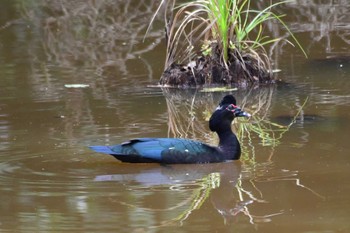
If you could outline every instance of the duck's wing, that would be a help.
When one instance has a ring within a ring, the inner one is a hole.
[[[92,146],[91,149],[101,153],[109,154],[124,162],[143,162],[174,163],[201,163],[220,162],[221,158],[217,148],[210,146],[198,141],[174,138],[141,138],[137,139],[134,139],[118,145],[112,146]]]

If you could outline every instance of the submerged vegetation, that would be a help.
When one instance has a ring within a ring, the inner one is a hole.
[[[274,83],[270,59],[264,46],[284,40],[293,45],[292,43],[284,38],[272,38],[264,34],[264,22],[272,20],[279,22],[289,33],[295,42],[306,55],[299,43],[281,18],[285,15],[274,14],[270,9],[284,3],[290,2],[289,0],[272,3],[264,9],[260,10],[251,9],[251,0],[199,0],[191,1],[175,6],[175,0],[173,0],[170,9],[170,16],[166,25],[166,32],[167,52],[164,72],[160,80],[160,84],[165,85],[185,87],[217,84],[224,85],[246,86],[255,83]]]

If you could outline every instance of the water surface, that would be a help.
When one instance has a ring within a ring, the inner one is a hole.
[[[250,122],[235,122],[234,127],[240,134],[243,153],[242,161],[217,164],[164,166],[156,164],[123,164],[110,157],[92,152],[86,147],[97,144],[117,144],[134,137],[188,137],[215,144],[218,140],[207,128],[207,118],[225,93],[209,93],[192,90],[163,90],[147,86],[157,83],[163,69],[165,50],[162,15],[157,18],[151,31],[143,42],[144,33],[157,5],[152,1],[4,1],[0,9],[0,190],[2,201],[0,209],[0,232],[7,232],[256,232],[349,232],[350,186],[348,180],[350,168],[348,138],[350,113],[348,40],[347,39],[350,4],[346,1],[297,1],[278,8],[279,12],[287,14],[286,21],[305,48],[310,58],[305,58],[301,52],[285,43],[281,43],[270,49],[275,68],[282,69],[277,78],[283,79],[288,85],[230,92],[236,96],[240,105],[256,115]],[[267,29],[273,35],[284,36],[286,32],[271,24]],[[87,87],[70,88],[69,84],[83,84]],[[266,127],[264,134],[257,130],[258,126]],[[261,117],[267,121],[257,124]],[[241,131],[244,126],[249,130]]]

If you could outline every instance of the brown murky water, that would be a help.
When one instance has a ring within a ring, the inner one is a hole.
[[[208,93],[197,91],[169,91],[146,87],[157,82],[162,71],[165,52],[161,16],[156,20],[153,28],[143,44],[142,40],[148,22],[158,3],[152,1],[2,1],[0,9],[0,173],[0,232],[269,232],[329,232],[350,232],[350,181],[349,137],[350,103],[349,17],[350,5],[349,1],[296,1],[278,9],[287,15],[286,20],[309,54],[309,59],[305,59],[300,51],[282,42],[270,50],[276,67],[280,69],[279,78],[288,81],[290,85],[233,92],[244,107],[252,112],[260,110],[250,122],[236,122],[235,127],[240,135],[243,152],[243,161],[219,164],[166,166],[141,164],[137,165],[119,163],[111,157],[93,153],[86,146],[97,144],[116,144],[133,137],[153,137],[182,136],[215,143],[215,137],[208,131],[206,119],[224,93]],[[261,118],[285,126],[289,125],[302,107],[301,112],[290,127],[280,128],[267,122],[257,122]],[[268,28],[273,35],[285,35],[272,23]],[[71,84],[83,84],[88,86],[68,86]]]

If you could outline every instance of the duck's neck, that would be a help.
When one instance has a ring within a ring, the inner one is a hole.
[[[241,150],[240,145],[236,136],[232,131],[231,128],[228,128],[228,129],[224,131],[218,132],[217,133],[219,137],[219,147],[227,158],[229,160],[236,160],[240,158]]]

